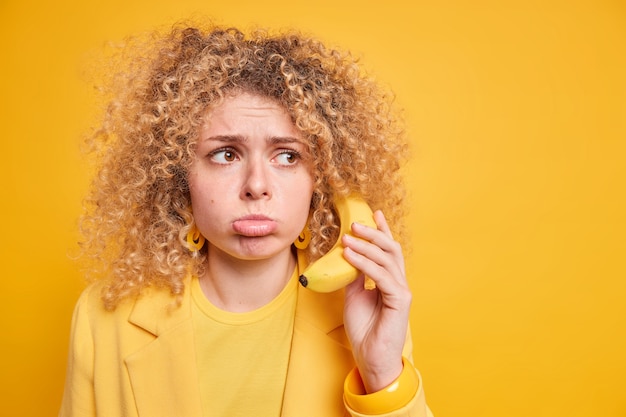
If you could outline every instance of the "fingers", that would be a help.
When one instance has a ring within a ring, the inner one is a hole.
[[[378,246],[386,247],[385,243],[395,242],[392,235],[390,228],[383,214],[379,209],[374,214],[374,218],[378,229],[368,227],[359,223],[353,223],[351,229],[354,235],[370,241]]]
[[[393,239],[391,231],[382,212],[377,211],[374,216],[378,229],[371,228],[357,223],[352,225],[352,232],[354,236],[344,235],[341,240],[344,245],[344,256],[353,266],[375,281],[380,290],[384,292],[395,292],[393,287],[399,284],[405,288],[406,284],[404,261],[401,245]]]
[[[356,252],[361,254],[376,263],[384,267],[389,267],[391,262],[399,267],[402,277],[405,275],[404,259],[401,245],[393,238],[391,230],[382,212],[378,209],[374,214],[374,219],[377,225],[378,229],[371,228],[358,223],[352,223],[352,234],[361,239],[356,239],[351,236],[346,235],[343,242],[345,247],[349,247]]]
[[[355,267],[369,276],[381,274],[386,271],[398,276],[402,271],[397,261],[397,259],[391,251],[387,251],[374,243],[349,235],[342,237],[344,246],[344,253],[348,259]]]
[[[384,232],[388,237],[393,238],[390,228],[388,224],[384,215],[381,210],[377,210],[374,214],[374,218],[375,222],[376,223],[379,230]]]

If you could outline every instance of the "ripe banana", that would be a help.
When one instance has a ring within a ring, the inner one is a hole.
[[[351,225],[355,222],[376,228],[372,211],[366,202],[359,196],[353,194],[347,197],[336,199],[335,204],[340,223],[340,231],[338,239],[329,251],[311,264],[300,274],[299,281],[303,286],[317,292],[332,292],[344,287],[356,279],[360,272],[350,264],[343,256],[343,247],[341,243],[341,236],[351,232]],[[366,276],[365,283],[365,289],[375,289],[375,283]]]

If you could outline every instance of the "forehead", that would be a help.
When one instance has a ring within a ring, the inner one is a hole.
[[[258,117],[270,114],[280,116],[289,116],[287,109],[282,106],[278,101],[268,97],[256,94],[245,92],[239,93],[232,93],[224,97],[222,101],[207,111],[206,118],[208,119],[225,116],[242,114]]]
[[[218,129],[222,133],[237,133],[237,131],[256,131],[260,132],[269,131],[278,131],[282,134],[287,134],[295,136],[302,136],[294,124],[287,110],[278,102],[270,98],[250,93],[237,93],[225,97],[223,101],[207,111],[202,128],[202,136],[213,133]]]

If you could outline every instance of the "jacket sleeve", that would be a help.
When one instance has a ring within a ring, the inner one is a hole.
[[[404,370],[399,378],[390,385],[388,389],[366,395],[363,390],[353,389],[361,384],[358,376],[358,372],[352,371],[346,380],[346,388],[344,394],[344,405],[352,417],[369,417],[373,416],[384,417],[432,417],[432,414],[426,404],[422,382],[419,373],[408,360],[404,360]],[[398,384],[402,387],[398,390]],[[353,388],[351,393],[349,386]]]
[[[400,376],[386,388],[378,392],[367,394],[364,388],[358,372],[356,368],[348,375],[344,384],[344,404],[351,417],[366,417],[370,416],[387,417],[432,417],[432,413],[426,404],[421,376],[413,364],[412,357],[412,339],[409,327],[403,352],[403,370]]]
[[[89,288],[83,292],[76,305],[72,320],[69,351],[64,392],[59,417],[79,416],[96,416],[93,382],[94,345],[89,317]]]

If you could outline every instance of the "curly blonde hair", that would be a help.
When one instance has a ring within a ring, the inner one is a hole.
[[[406,157],[407,147],[404,130],[393,105],[393,96],[364,74],[351,54],[326,47],[320,41],[296,32],[274,33],[257,29],[248,34],[233,28],[178,25],[164,34],[156,34],[136,44],[131,53],[118,62],[116,76],[111,79],[107,106],[100,127],[91,138],[97,158],[97,172],[86,200],[86,211],[82,218],[83,251],[91,261],[88,270],[92,278],[109,278],[103,297],[106,307],[113,308],[123,299],[137,295],[148,286],[166,287],[176,297],[184,292],[184,278],[190,274],[201,274],[208,253],[189,251],[185,237],[194,224],[187,178],[203,117],[229,93],[247,92],[271,98],[282,105],[308,141],[314,179],[314,188],[310,216],[312,235],[308,256],[312,261],[329,250],[338,237],[339,223],[332,204],[335,197],[358,191],[376,209],[383,209],[397,239],[404,241],[402,226],[404,188],[399,170]]]

